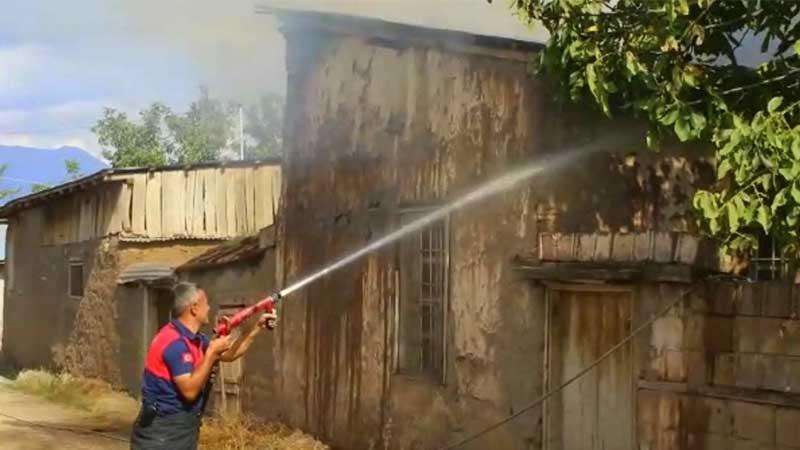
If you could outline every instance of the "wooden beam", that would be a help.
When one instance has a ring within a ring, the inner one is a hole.
[[[607,263],[603,264],[591,263],[549,263],[533,264],[518,261],[515,269],[525,277],[536,280],[566,281],[570,282],[581,281],[643,281],[691,283],[697,278],[695,272],[691,266],[678,264],[639,263],[631,264]]]

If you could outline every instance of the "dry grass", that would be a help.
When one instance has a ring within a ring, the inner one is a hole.
[[[284,425],[271,423],[264,424],[245,418],[206,419],[201,429],[200,450],[328,450],[329,447],[298,430],[294,430]]]
[[[77,377],[67,374],[52,374],[44,371],[34,370],[27,370],[19,373],[11,386],[19,391],[45,398],[51,401],[71,406],[85,411],[96,427],[106,430],[123,430],[129,427],[135,418],[139,407],[138,402],[125,394],[114,390],[109,384],[102,381]]]

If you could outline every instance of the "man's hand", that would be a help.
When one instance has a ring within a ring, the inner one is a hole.
[[[207,353],[212,356],[217,357],[221,355],[226,351],[231,348],[233,343],[230,335],[218,337],[210,341]]]
[[[277,326],[277,322],[278,318],[277,311],[273,310],[273,312],[261,315],[257,323],[258,327],[262,328],[267,328],[271,330]]]

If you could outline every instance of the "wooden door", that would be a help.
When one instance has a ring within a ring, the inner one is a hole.
[[[630,345],[619,350],[588,373],[548,401],[545,410],[547,419],[546,446],[547,450],[624,450],[633,448],[634,437],[633,370],[632,349]],[[548,366],[546,383],[548,390],[556,388],[596,360],[608,350],[626,337],[631,332],[631,292],[622,292],[570,290],[566,289],[548,289],[548,303],[551,311],[548,341]]]
[[[213,398],[214,411],[218,414],[223,415],[237,414],[241,412],[241,389],[243,369],[243,357],[233,362],[220,362],[217,369],[218,371],[215,383],[213,387]],[[220,306],[218,314],[222,316],[231,316],[246,305],[240,304],[238,305],[232,305]],[[240,336],[241,330],[236,328],[232,334],[234,341]]]

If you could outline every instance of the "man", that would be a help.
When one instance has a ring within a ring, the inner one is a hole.
[[[278,316],[264,313],[251,329],[232,343],[229,335],[210,340],[198,331],[201,326],[209,323],[210,306],[205,292],[193,284],[182,282],[174,288],[173,320],[161,329],[154,338],[148,351],[143,378],[143,406],[132,431],[131,450],[195,450],[197,445],[206,385],[217,361],[231,362],[243,356],[261,330],[265,328],[273,328]]]

